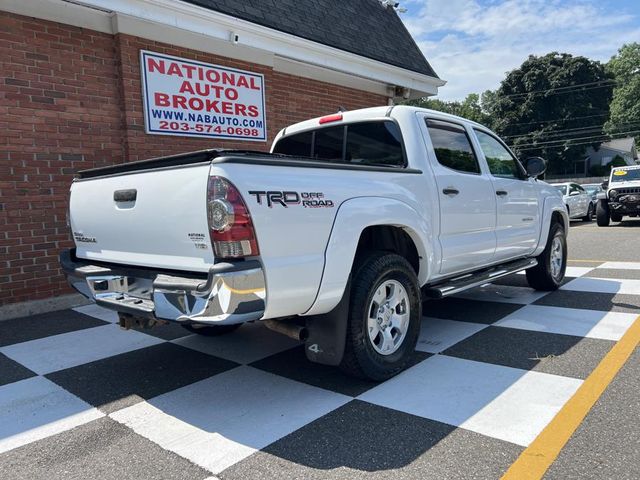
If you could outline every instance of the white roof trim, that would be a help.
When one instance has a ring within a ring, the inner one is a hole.
[[[44,0],[37,2],[26,2],[19,0],[4,0],[2,9],[25,15],[66,23],[77,24],[79,20],[83,22],[83,27],[107,32],[107,16],[114,16],[119,20],[114,22],[109,33],[122,32],[145,37],[150,29],[156,29],[165,43],[176,44],[175,37],[167,35],[166,27],[188,32],[227,43],[232,48],[236,48],[234,58],[238,58],[242,47],[254,51],[253,58],[255,62],[259,50],[279,57],[359,77],[388,86],[397,86],[410,89],[412,95],[437,95],[437,88],[446,84],[443,80],[377,61],[272,29],[188,3],[172,0],[74,0],[67,2]],[[133,26],[135,20],[144,21],[147,27],[143,32],[130,30],[125,25]],[[229,40],[232,33],[239,35],[239,41],[236,46]],[[76,12],[79,4],[90,8],[83,12]],[[274,64],[272,56],[268,61],[256,63]]]

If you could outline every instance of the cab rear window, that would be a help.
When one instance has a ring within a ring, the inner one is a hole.
[[[392,121],[369,121],[321,128],[284,137],[279,140],[274,147],[273,152],[281,154],[301,156],[309,156],[313,158],[338,163],[348,163],[365,165],[402,167],[406,165],[403,148],[402,138],[399,127]]]

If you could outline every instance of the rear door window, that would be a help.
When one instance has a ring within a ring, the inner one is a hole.
[[[476,174],[480,174],[480,167],[468,136],[464,127],[453,123],[428,119],[427,124],[428,129],[438,163],[450,169],[463,173]]]

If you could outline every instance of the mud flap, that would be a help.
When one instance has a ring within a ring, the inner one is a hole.
[[[335,366],[341,363],[345,349],[347,322],[348,322],[351,278],[349,278],[342,299],[332,311],[322,315],[317,315],[306,317],[306,326],[309,336],[305,343],[305,350],[307,359],[313,362],[328,365]]]

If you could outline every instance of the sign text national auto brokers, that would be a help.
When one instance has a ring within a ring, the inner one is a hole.
[[[264,77],[259,74],[141,50],[141,67],[146,133],[157,134],[265,141],[266,135],[264,88]]]

